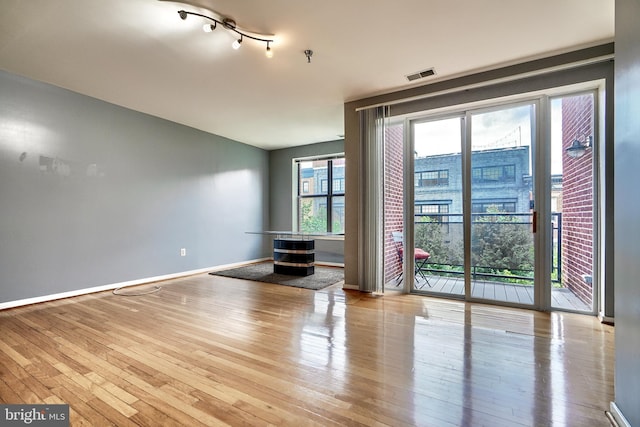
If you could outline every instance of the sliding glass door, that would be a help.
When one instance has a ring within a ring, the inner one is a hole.
[[[413,289],[422,290],[437,294],[465,296],[463,260],[463,250],[462,139],[464,128],[464,117],[448,117],[435,120],[416,122],[412,126],[413,148],[413,219],[414,237],[412,254],[414,261],[414,280],[412,284]]]
[[[534,275],[535,267],[534,234],[534,182],[533,153],[535,114],[535,104],[529,103],[522,105],[508,106],[490,110],[469,113],[471,126],[470,133],[471,154],[470,158],[471,228],[470,257],[471,296],[475,299],[499,301],[522,305],[534,305]]]
[[[385,232],[390,255],[385,265],[388,273],[387,288],[441,296],[543,309],[559,309],[592,313],[597,305],[597,220],[598,192],[597,145],[594,141],[597,103],[596,91],[552,97],[543,96],[526,101],[458,111],[451,114],[398,121],[387,129],[388,157],[395,159],[389,163],[385,191]]]
[[[457,115],[429,120],[411,120],[411,149],[413,170],[412,205],[404,208],[412,210],[413,243],[409,248],[414,264],[411,290],[432,294],[456,296],[528,306],[534,304],[535,247],[533,230],[534,204],[533,148],[536,110],[534,102],[485,110],[468,111]]]

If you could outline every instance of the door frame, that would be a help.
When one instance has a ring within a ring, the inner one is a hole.
[[[551,100],[560,97],[592,92],[594,98],[594,144],[592,148],[594,156],[593,259],[593,314],[597,313],[601,304],[602,283],[600,279],[603,275],[601,263],[604,248],[600,246],[603,219],[600,207],[603,202],[601,178],[605,165],[600,160],[600,151],[604,149],[596,142],[602,138],[605,127],[600,105],[605,99],[599,96],[604,89],[605,81],[596,81],[545,90],[534,93],[448,107],[442,110],[415,114],[405,118],[403,155],[405,164],[403,176],[405,197],[403,209],[404,231],[404,251],[403,274],[406,279],[403,288],[404,292],[438,296],[474,302],[489,302],[493,304],[536,309],[542,311],[565,310],[552,306],[550,278],[552,268],[551,233],[551,182],[550,178],[551,164]],[[471,253],[470,249],[471,237],[471,133],[470,117],[472,113],[503,109],[507,106],[534,104],[534,120],[532,125],[531,168],[535,211],[537,215],[537,230],[533,237],[534,251],[534,300],[532,305],[474,298],[471,294]],[[436,120],[461,116],[462,135],[461,148],[463,179],[463,208],[464,297],[453,294],[437,294],[414,289],[414,262],[412,254],[414,245],[414,204],[414,146],[413,123]]]

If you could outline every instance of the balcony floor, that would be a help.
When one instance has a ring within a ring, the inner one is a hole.
[[[512,284],[507,284],[496,282],[476,280],[472,282],[472,298],[492,300],[510,303],[533,305],[533,286]],[[462,278],[426,275],[429,284],[422,278],[416,279],[416,290],[443,294],[464,295],[464,282]],[[552,307],[562,309],[587,312],[592,312],[592,309],[566,288],[552,288]],[[403,283],[392,280],[386,286],[386,290],[398,290]]]

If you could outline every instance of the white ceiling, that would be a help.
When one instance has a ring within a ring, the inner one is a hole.
[[[404,0],[393,2],[386,0],[198,0],[182,3],[154,0],[0,0],[0,69],[12,72],[258,147],[273,149],[339,139],[343,132],[343,102],[539,57],[614,40],[614,0]],[[238,27],[275,36],[273,59],[264,57],[265,45],[245,38],[241,50],[231,50],[232,33],[219,27],[208,35],[201,30],[204,19],[191,16],[183,22],[176,13],[180,9],[206,14],[206,8],[236,20]],[[404,76],[434,66],[437,75],[411,84]],[[306,48],[315,51],[309,64],[303,52]]]

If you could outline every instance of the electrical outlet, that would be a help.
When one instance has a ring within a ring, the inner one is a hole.
[[[184,257],[185,255],[186,257],[186,248],[181,248],[180,251],[180,255]]]

